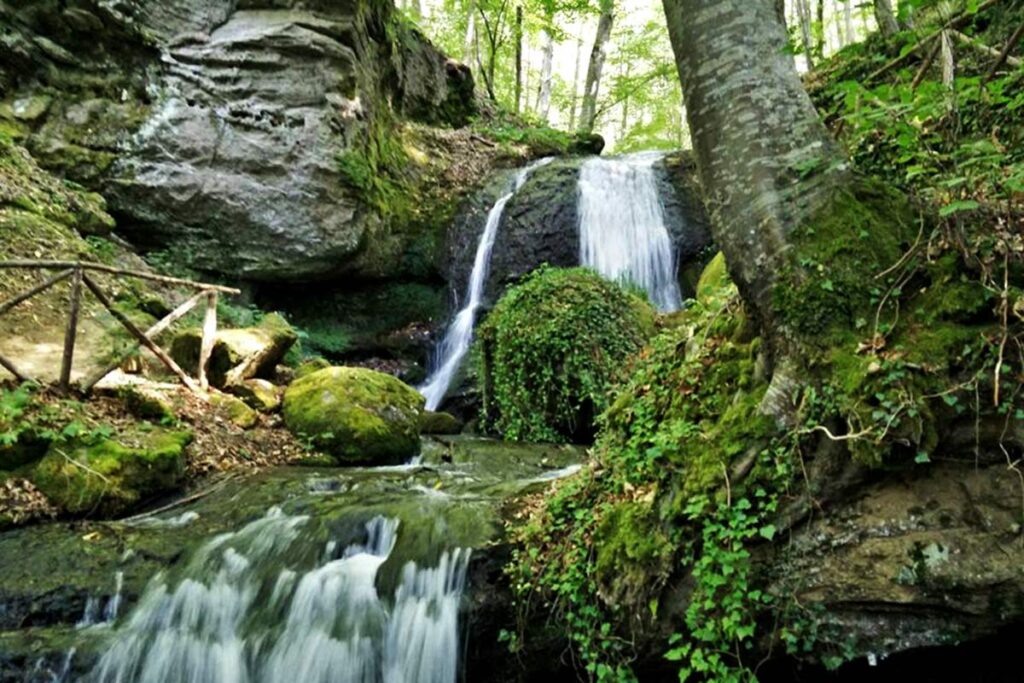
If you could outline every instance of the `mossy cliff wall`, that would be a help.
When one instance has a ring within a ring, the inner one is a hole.
[[[169,249],[183,265],[251,280],[306,280],[338,275],[379,276],[403,270],[409,235],[387,239],[403,229],[390,205],[397,198],[360,185],[355,169],[360,163],[376,175],[417,178],[403,167],[417,167],[398,131],[401,121],[417,120],[436,125],[462,124],[473,110],[472,79],[467,69],[445,58],[420,35],[399,22],[390,3],[374,0],[335,2],[291,2],[210,0],[110,3],[87,0],[69,3],[49,1],[0,4],[5,49],[0,54],[0,128],[26,145],[41,164],[105,194],[122,232],[144,247]]]

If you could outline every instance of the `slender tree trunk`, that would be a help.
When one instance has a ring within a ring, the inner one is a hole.
[[[463,62],[467,64],[473,64],[477,61],[474,58],[474,50],[476,43],[476,0],[468,0],[468,5],[466,28],[466,32],[464,37],[462,57]]]
[[[627,94],[622,102],[622,108],[618,139],[621,140],[625,137],[628,130],[629,108],[629,97]],[[627,62],[625,69],[625,76],[627,80],[631,74],[631,64]]]
[[[548,122],[552,85],[554,46],[554,39],[552,33],[545,31],[545,39],[539,93],[537,107],[539,115],[544,122]],[[549,17],[550,21],[553,21],[553,17]]]
[[[844,30],[846,39],[843,47],[856,41],[856,37],[853,24],[853,2],[856,0],[845,0],[843,12],[844,22]]]
[[[614,0],[601,0],[601,12],[592,50],[586,78],[579,124],[579,132],[588,135],[592,133],[596,122],[597,100],[603,68],[606,56],[607,43],[610,36],[614,18]]]
[[[830,11],[834,27],[834,41],[829,41],[831,50],[836,51],[846,44],[846,39],[843,30],[843,23],[839,20],[840,10],[836,0],[830,0]],[[831,34],[829,37],[832,38]]]
[[[517,3],[515,10],[515,24],[514,29],[515,51],[515,82],[514,105],[514,112],[519,113],[521,109],[521,101],[523,89],[523,14],[522,5]]]
[[[583,50],[583,41],[579,36],[576,40],[576,54],[571,96],[570,106],[569,131],[576,130],[577,107]]]
[[[800,340],[793,337],[773,295],[777,280],[793,270],[793,232],[832,203],[835,189],[848,181],[845,159],[819,117],[784,49],[787,39],[783,25],[778,22],[774,0],[663,0],[670,37],[682,85],[691,137],[717,243],[724,252],[732,276],[745,301],[757,316],[775,362],[772,386],[764,404],[784,403],[781,397],[799,381]],[[768,408],[773,415],[786,412]]]
[[[879,29],[884,36],[891,36],[899,31],[899,26],[896,20],[891,0],[874,0],[874,11],[875,19]]]
[[[814,66],[812,37],[810,9],[808,5],[808,0],[795,0],[795,3],[799,20],[803,50],[808,71],[813,70]]]
[[[818,61],[824,60],[825,46],[825,0],[817,0],[816,9],[816,16],[813,28],[814,38],[814,58]]]

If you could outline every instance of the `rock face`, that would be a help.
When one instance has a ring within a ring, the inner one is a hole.
[[[561,268],[579,265],[578,196],[577,184],[581,165],[587,158],[558,159],[534,171],[522,187],[507,204],[495,242],[487,288],[488,299],[492,304],[506,287],[544,263]],[[692,263],[699,274],[699,265],[710,242],[710,223],[695,183],[692,163],[686,155],[673,154],[659,161],[655,166],[666,223],[672,237],[679,262],[684,294],[692,293],[696,280],[688,268]],[[456,219],[448,238],[448,279],[461,297],[468,281],[478,241],[489,211],[499,197],[508,191],[512,173],[504,171],[497,174],[473,197],[466,202]]]
[[[392,463],[405,461],[419,452],[420,422],[424,398],[413,389],[392,376],[363,368],[333,367],[317,371],[293,382],[285,392],[283,406],[284,422],[292,432],[310,439],[340,463]]]
[[[24,9],[0,7],[0,22],[9,27],[0,59],[0,81],[13,96],[0,102],[0,123],[11,126],[42,162],[105,193],[123,231],[145,246],[167,248],[196,268],[253,280],[300,280],[340,274],[385,220],[343,173],[339,161],[342,154],[364,154],[388,135],[397,116],[445,124],[462,123],[473,110],[472,79],[467,68],[450,61],[392,14],[392,4],[369,1],[182,0],[112,3],[90,0],[68,10],[53,0]]]

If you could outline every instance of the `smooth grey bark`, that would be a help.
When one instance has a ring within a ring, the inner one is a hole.
[[[899,32],[899,26],[896,19],[891,0],[874,0],[874,11],[876,22],[881,32],[884,36],[889,36]]]
[[[717,244],[724,251],[731,274],[747,304],[755,311],[776,357],[787,354],[785,332],[773,314],[772,291],[775,275],[785,265],[793,229],[825,205],[835,184],[846,181],[846,161],[816,112],[786,51],[786,31],[778,20],[774,0],[720,0],[711,4],[700,0],[663,0],[670,36],[683,89],[691,138]]]
[[[464,38],[462,57],[463,62],[467,64],[474,64],[476,60],[474,58],[474,51],[477,44],[476,37],[476,0],[469,0],[467,4],[467,16],[466,32]]]
[[[521,4],[517,3],[515,9],[515,24],[514,28],[515,48],[515,74],[514,111],[518,114],[521,110],[521,103],[523,91],[523,9]]]
[[[843,47],[856,41],[856,36],[853,21],[853,0],[845,0],[843,12],[846,38],[845,43],[843,43]]]
[[[604,64],[606,56],[607,43],[610,36],[614,19],[614,0],[601,0],[601,12],[589,63],[585,84],[579,124],[579,132],[589,135],[593,130],[596,122],[597,106],[597,98]]]
[[[807,0],[794,0],[798,16],[804,55],[808,71],[813,70],[814,66],[811,21],[810,9]]]
[[[570,106],[569,130],[575,130],[576,124],[579,84],[582,60],[583,48],[583,42],[581,38],[576,38],[576,54]]]
[[[546,122],[548,121],[552,86],[552,81],[554,46],[554,40],[553,35],[550,31],[545,31],[545,40],[543,52],[543,57],[540,80],[540,85],[537,108],[539,116]]]

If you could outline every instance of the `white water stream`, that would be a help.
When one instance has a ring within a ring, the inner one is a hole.
[[[443,551],[436,567],[420,567],[412,561],[405,564],[393,596],[380,596],[377,590],[377,574],[396,544],[399,522],[379,515],[366,523],[366,540],[336,553],[336,544],[330,541],[311,568],[301,560],[308,555],[307,516],[287,516],[277,507],[237,532],[222,534],[202,546],[176,581],[164,575],[156,576],[86,680],[92,683],[455,683],[459,660],[458,610],[468,568],[469,550]]]
[[[533,170],[554,160],[549,157],[538,160],[518,171],[514,178],[510,190],[498,199],[489,211],[485,227],[478,244],[467,290],[466,302],[447,329],[445,335],[432,360],[430,373],[427,380],[418,390],[426,399],[426,410],[435,410],[440,406],[471,344],[477,311],[483,300],[493,248],[506,205],[526,181]]]
[[[579,181],[579,196],[580,264],[596,270],[609,279],[632,284],[643,289],[653,304],[662,312],[676,311],[681,305],[681,296],[678,284],[676,261],[671,237],[666,226],[653,165],[663,156],[659,153],[641,153],[614,158],[595,158],[587,160],[582,166]]]

